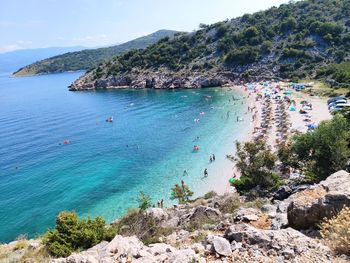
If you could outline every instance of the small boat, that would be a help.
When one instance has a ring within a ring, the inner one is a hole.
[[[66,139],[63,141],[64,146],[65,145],[66,145],[70,144],[70,140]]]

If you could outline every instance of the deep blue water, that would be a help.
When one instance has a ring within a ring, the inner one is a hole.
[[[5,242],[13,239],[20,234],[27,233],[30,237],[43,232],[54,225],[55,216],[61,210],[75,210],[82,216],[94,216],[103,215],[109,222],[124,213],[129,207],[136,206],[139,190],[151,195],[154,201],[164,197],[166,204],[170,204],[169,195],[171,186],[183,179],[199,195],[211,189],[219,183],[226,184],[226,179],[221,179],[225,162],[225,154],[234,151],[233,140],[244,135],[249,125],[245,122],[236,123],[236,115],[243,116],[246,106],[238,102],[233,103],[230,96],[243,97],[239,92],[218,88],[198,90],[120,90],[92,92],[69,92],[66,87],[82,73],[65,73],[37,77],[11,78],[6,74],[0,75],[0,242]],[[214,164],[209,164],[208,155],[215,152],[217,160]],[[209,169],[209,179],[201,179],[204,167]],[[201,145],[199,153],[192,153],[193,144]],[[105,122],[106,117],[114,115],[114,123]],[[71,140],[69,145],[62,145],[65,139]],[[183,177],[183,172],[186,168],[188,176]],[[199,124],[193,121],[197,118],[201,118]],[[200,140],[192,142],[198,135]],[[207,101],[205,96],[212,96]]]

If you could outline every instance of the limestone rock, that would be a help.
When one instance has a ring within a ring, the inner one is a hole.
[[[166,211],[161,208],[149,208],[146,210],[146,214],[149,216],[151,216],[160,221],[165,220],[168,218],[168,213],[167,215]]]
[[[232,252],[231,250],[231,246],[229,242],[225,239],[221,237],[215,236],[213,240],[212,246],[213,244],[213,250],[220,255],[225,256],[230,256]]]
[[[333,174],[314,188],[308,189],[295,194],[295,198],[289,205],[287,211],[289,225],[296,229],[306,229],[314,227],[322,220],[325,218],[330,218],[335,215],[345,206],[350,206],[350,175],[345,171],[340,171]]]

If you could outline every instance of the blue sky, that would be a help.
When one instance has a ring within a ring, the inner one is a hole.
[[[72,46],[81,45],[91,47],[110,45],[127,41],[140,36],[148,34],[160,29],[169,29],[185,31],[191,31],[198,28],[199,23],[208,24],[239,16],[244,14],[258,11],[287,2],[287,0],[170,0],[61,0],[0,0],[0,53],[18,49],[60,46]]]

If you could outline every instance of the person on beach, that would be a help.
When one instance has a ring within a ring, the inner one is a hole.
[[[160,201],[158,199],[157,204],[158,209],[160,206]]]
[[[204,170],[204,177],[208,177],[208,172],[206,167]]]
[[[213,161],[215,161],[215,155],[213,153],[212,156]]]
[[[160,207],[163,208],[164,206],[164,199],[161,199],[160,203]]]
[[[210,162],[211,164],[213,161],[213,159],[211,155],[210,156],[209,160]]]

